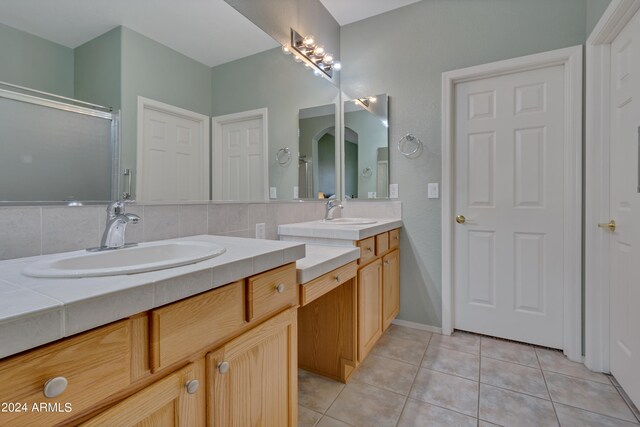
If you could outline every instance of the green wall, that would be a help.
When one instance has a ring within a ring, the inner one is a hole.
[[[586,0],[586,18],[585,39],[588,38],[591,32],[606,9],[609,5],[611,0]]]
[[[298,182],[298,174],[296,157],[298,152],[298,110],[338,102],[339,90],[323,78],[316,77],[302,65],[293,61],[291,57],[283,54],[280,49],[276,48],[212,68],[213,95],[211,111],[213,116],[217,116],[261,108],[268,108],[269,155],[268,153],[270,185],[277,187],[278,199],[290,201],[293,197],[293,188]],[[284,167],[275,162],[276,152],[282,147],[290,147],[294,160]]]
[[[401,274],[402,282],[400,319],[436,326],[441,326],[441,204],[439,199],[427,199],[427,182],[441,182],[441,72],[581,44],[585,41],[586,0],[425,0],[342,27],[341,34],[342,76],[342,90],[351,97],[388,93],[395,100],[390,105],[390,139],[392,146],[405,134],[413,133],[425,143],[425,151],[416,159],[403,158],[395,149],[390,150],[391,183],[398,183],[403,215]]]
[[[327,198],[336,194],[336,173],[335,175],[336,168],[335,157],[336,153],[335,140],[335,136],[327,133],[318,140],[318,158],[317,162],[318,176],[318,180],[319,184],[316,192],[323,192]]]
[[[63,46],[5,25],[0,24],[0,79],[2,81],[43,91],[67,97],[74,97],[74,53],[72,49]]]
[[[75,59],[75,97],[81,100],[118,109],[121,105],[121,61],[122,27],[118,27],[74,49]]]

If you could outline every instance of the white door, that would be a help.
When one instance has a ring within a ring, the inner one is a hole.
[[[610,233],[610,302],[611,372],[636,404],[640,404],[640,199],[639,165],[640,87],[640,14],[636,14],[611,45],[611,128],[610,151],[610,218],[616,222],[615,232],[602,230]]]
[[[213,118],[216,135],[214,141],[213,179],[214,199],[221,200],[246,201],[256,201],[265,200],[268,186],[268,174],[266,161],[267,149],[265,130],[266,111],[256,116],[255,112],[240,113],[227,116]]]
[[[565,139],[565,98],[564,65],[556,65],[529,71],[516,72],[457,84],[455,88],[455,215],[465,216],[466,222],[454,223],[454,328],[556,348],[563,348],[564,238],[564,171],[565,151],[569,144]]]
[[[167,110],[150,106],[141,99],[141,130],[138,151],[138,200],[149,201],[168,201],[209,200],[208,137],[208,117],[182,110],[181,114],[168,111],[175,107],[167,106]]]

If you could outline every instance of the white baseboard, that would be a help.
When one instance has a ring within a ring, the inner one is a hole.
[[[433,333],[442,334],[442,328],[429,325],[422,324],[414,322],[407,321],[399,319],[393,319],[392,324],[411,328],[416,329],[428,331]]]

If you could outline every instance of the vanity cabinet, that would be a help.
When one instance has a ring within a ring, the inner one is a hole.
[[[205,369],[204,360],[199,360],[145,388],[132,396],[122,401],[106,411],[81,424],[84,427],[109,427],[113,426],[126,427],[142,426],[185,427],[204,427],[206,423],[206,415],[204,377]]]
[[[376,343],[382,334],[382,309],[383,305],[382,296],[382,261],[378,259],[362,268],[358,272],[358,361],[362,362],[366,356]]]
[[[284,426],[297,426],[297,315],[298,299],[295,262],[286,265],[50,344],[0,360],[0,395],[3,402],[24,403],[28,405],[28,412],[0,412],[0,426],[78,425],[93,426]],[[33,404],[48,406],[45,411],[33,411]]]
[[[398,315],[400,307],[400,265],[399,250],[396,249],[386,255],[382,258],[383,262],[382,299],[382,310],[383,332],[389,327],[393,319]]]
[[[207,381],[209,417],[210,425],[215,427],[232,426],[293,426],[297,424],[297,309],[293,308],[282,313],[228,343],[218,350],[208,354],[206,358],[208,376]]]

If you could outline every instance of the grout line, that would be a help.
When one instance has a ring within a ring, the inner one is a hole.
[[[547,383],[546,376],[544,375],[544,371],[542,371],[542,374],[546,389],[549,396],[549,401],[551,402],[554,413],[555,414],[558,425],[560,425],[560,421],[557,412],[554,401],[552,399],[548,384]],[[542,369],[542,367],[536,350],[535,354],[539,364]]]
[[[625,403],[631,412],[634,417],[640,422],[640,418],[638,410],[635,407],[628,396],[622,387],[615,387],[614,385],[614,387]]]
[[[588,410],[581,407],[579,407],[565,403],[559,402],[555,402],[555,403],[568,407],[593,414],[602,417],[617,421],[620,421],[632,424],[639,424],[628,420],[601,413],[595,412],[592,410]]]

